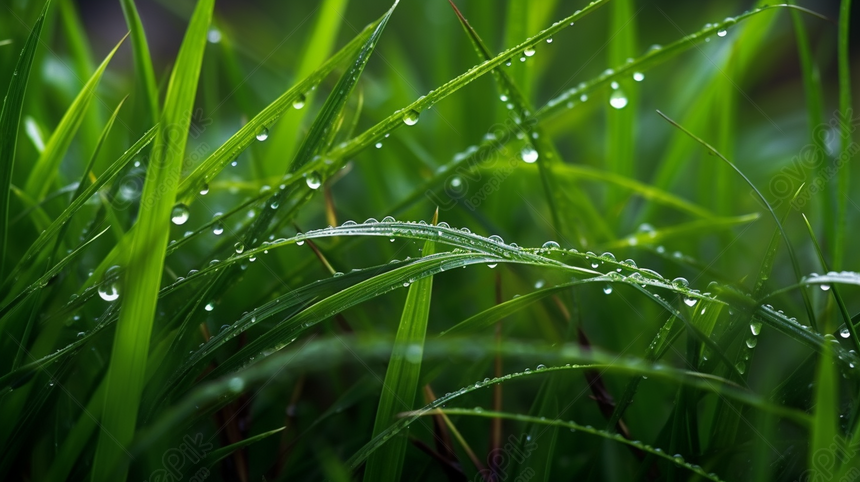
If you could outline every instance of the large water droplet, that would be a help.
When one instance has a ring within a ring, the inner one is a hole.
[[[115,282],[110,283],[99,286],[98,291],[99,296],[105,301],[114,301],[119,298],[119,293],[118,288]]]
[[[176,225],[183,225],[188,220],[189,216],[189,210],[187,206],[182,203],[177,203],[173,208],[171,214],[171,221]]]
[[[244,244],[242,242],[238,242],[234,244],[234,249],[237,254],[242,254],[245,248]]]
[[[303,94],[299,94],[299,96],[293,101],[292,105],[294,109],[298,110],[302,109],[305,105],[306,101],[306,96]]]
[[[321,186],[322,182],[321,177],[319,173],[315,171],[313,171],[306,176],[306,183],[309,188],[316,190]]]
[[[521,157],[524,162],[529,163],[535,163],[539,156],[539,154],[533,147],[526,145],[521,151]]]
[[[758,336],[760,334],[762,326],[762,322],[754,321],[750,323],[750,328],[751,332],[754,336]]]
[[[826,284],[822,284],[821,283],[820,288],[822,291],[826,291],[830,290],[830,285]]]
[[[719,31],[718,29],[717,35],[720,37],[725,37],[727,34],[727,30],[725,29],[720,29]]]
[[[526,57],[530,57],[534,55],[535,55],[536,51],[533,45],[524,49],[523,53]]]
[[[684,299],[683,300],[686,305],[690,307],[694,306],[697,303],[697,299],[688,297],[684,297]]]
[[[403,121],[406,125],[411,126],[417,124],[419,117],[420,113],[417,111],[411,109],[403,115]]]
[[[841,337],[846,339],[850,337],[850,332],[848,328],[847,327],[842,329],[841,329],[839,333]]]
[[[264,127],[256,134],[256,139],[261,142],[267,140],[268,136],[269,136],[269,132],[268,128]]]
[[[218,220],[213,226],[213,234],[217,236],[220,236],[224,231],[224,226],[222,222]]]
[[[208,183],[204,183],[199,191],[200,195],[206,195],[208,194],[210,189]]]
[[[622,90],[619,89],[612,92],[610,96],[610,105],[616,109],[620,109],[624,108],[628,104],[628,100],[626,96]]]

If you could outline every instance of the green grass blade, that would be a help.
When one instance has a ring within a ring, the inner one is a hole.
[[[51,188],[58,172],[62,160],[74,136],[78,130],[95,95],[95,91],[108,64],[125,38],[125,36],[111,51],[89,79],[66,112],[49,139],[42,154],[36,162],[32,169],[23,190],[37,201],[43,199]]]
[[[119,0],[129,29],[131,38],[135,68],[140,90],[144,93],[144,98],[153,124],[159,119],[158,91],[149,48],[144,29],[137,9],[134,0]]]
[[[839,432],[838,427],[839,415],[838,411],[839,397],[838,379],[836,375],[830,347],[828,345],[822,352],[816,372],[815,387],[815,402],[811,438],[808,455],[809,465],[813,471],[811,476],[817,479],[825,479],[832,476],[831,469],[817,462],[815,457],[825,453],[830,453],[834,444],[838,442]]]
[[[419,385],[419,378],[421,370],[421,360],[427,328],[433,282],[432,275],[417,281],[410,286],[395,339],[393,351],[387,369],[374,425],[373,436],[376,436],[392,424],[397,413],[412,410]],[[364,474],[364,481],[395,481],[400,480],[408,440],[402,436],[389,441],[384,447],[369,457]],[[435,250],[435,242],[426,240],[422,252],[423,257],[433,255]]]
[[[350,0],[326,0],[318,8],[319,12],[313,31],[305,43],[306,47],[295,76],[298,80],[311,76],[321,65],[321,59],[326,59],[330,57],[341,26],[343,22],[343,15]],[[290,157],[295,151],[296,143],[305,115],[310,109],[302,108],[295,111],[287,111],[274,125],[270,131],[269,144],[265,155],[264,172],[266,176],[279,175],[286,171]],[[313,91],[305,93],[304,105],[309,106],[313,100]]]
[[[41,14],[34,24],[17,62],[13,76],[4,99],[2,111],[0,115],[0,194],[0,240],[0,279],[5,275],[5,266],[7,254],[8,218],[12,177],[24,98],[35,53],[39,40],[46,12],[51,0],[47,0]]]
[[[855,128],[852,123],[851,67],[849,55],[849,37],[851,22],[851,0],[841,0],[840,6],[837,53],[838,59],[840,128],[839,130],[841,151],[836,163],[839,167],[837,181],[836,206],[835,221],[836,225],[833,252],[833,267],[837,270],[842,269],[844,258],[846,236],[847,212],[849,197],[852,148],[856,147],[852,139],[852,133]]]
[[[618,88],[610,95],[618,97],[620,108],[607,108],[606,165],[607,171],[627,177],[634,177],[633,163],[636,144],[634,125],[636,119],[638,99],[636,82],[629,78],[624,78],[617,82]],[[636,19],[632,0],[621,0],[610,3],[609,24],[607,31],[608,42],[607,57],[609,66],[618,66],[623,65],[637,54],[636,38],[637,34]],[[609,186],[607,194],[607,209],[611,212],[619,212],[618,202],[622,199],[621,193]],[[621,106],[620,99],[625,99],[626,104]]]
[[[128,264],[121,283],[124,298],[115,336],[108,370],[104,412],[102,423],[104,431],[100,434],[92,469],[93,482],[124,479],[127,468],[123,447],[132,441],[135,429],[145,372],[153,321],[169,233],[170,214],[176,194],[203,54],[215,0],[199,0],[184,39],[170,80],[161,124],[144,186],[137,226],[127,257]]]

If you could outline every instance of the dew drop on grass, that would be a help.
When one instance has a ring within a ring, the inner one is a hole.
[[[553,42],[553,38],[552,37],[548,37],[546,40],[547,43],[550,44]]]
[[[183,225],[188,220],[189,216],[189,210],[187,206],[182,203],[177,203],[173,208],[171,214],[171,221],[176,225]]]
[[[213,226],[213,234],[217,236],[220,236],[224,231],[224,226],[222,222],[218,221]]]
[[[377,142],[375,145],[376,148],[378,149],[382,148],[383,145],[382,142]]]
[[[105,280],[111,280],[110,282],[101,284],[98,289],[98,293],[101,299],[109,302],[117,300],[119,297],[119,290],[116,278],[119,270],[119,266],[113,266],[106,271],[104,277]]]
[[[492,264],[487,264],[487,267],[491,269],[495,268],[497,265],[497,263],[490,263]]]
[[[526,145],[521,151],[521,157],[523,161],[530,164],[536,162],[540,154],[531,146]]]
[[[746,340],[746,346],[751,349],[755,347],[757,345],[758,339],[754,337],[751,337]]]
[[[243,390],[244,386],[244,381],[238,377],[233,377],[228,383],[228,387],[231,391],[235,393],[239,393]]]
[[[403,122],[408,126],[412,126],[418,123],[420,113],[415,110],[411,109],[403,115]]]
[[[237,254],[242,254],[245,248],[244,244],[242,242],[238,242],[234,244],[234,249]]]
[[[316,190],[321,186],[322,182],[321,177],[319,173],[315,171],[313,171],[306,176],[306,183],[309,188]]]
[[[627,106],[628,100],[626,96],[622,90],[619,89],[612,92],[610,96],[610,104],[613,108],[617,109],[621,109]]]
[[[534,289],[539,289],[543,288],[545,284],[544,280],[541,279],[536,281],[534,287],[536,288]]]
[[[269,131],[267,127],[263,127],[256,135],[256,139],[261,142],[267,140],[269,136]]]
[[[643,73],[639,72],[635,72],[633,75],[633,79],[638,82],[639,82],[643,81],[645,77]]]
[[[535,55],[536,51],[534,47],[535,46],[532,46],[525,49],[524,48],[523,54],[527,57],[531,57]]]
[[[694,306],[697,302],[698,301],[694,298],[686,297],[685,296],[683,300],[686,305],[690,307]]]
[[[212,26],[207,33],[207,40],[211,43],[216,44],[220,42],[222,38],[222,34],[220,30]]]
[[[488,237],[489,240],[499,244],[504,244],[504,241],[502,237],[498,235],[492,235]]]
[[[604,293],[608,295],[612,293],[613,289],[611,285],[609,284],[608,284],[604,286],[603,291]]]
[[[830,290],[830,285],[826,284],[822,284],[821,283],[820,288],[822,291],[826,291]]]
[[[727,30],[725,29],[720,29],[719,31],[718,29],[717,36],[720,37],[725,37],[727,34]]]
[[[411,344],[406,348],[405,355],[406,361],[413,364],[417,364],[421,362],[423,353],[423,349],[421,345],[417,344]]]
[[[746,367],[745,363],[741,361],[742,362],[738,362],[735,366],[738,371],[740,374],[744,374]]]
[[[754,336],[758,336],[760,334],[762,326],[762,322],[755,321],[750,323],[750,328],[751,332]]]
[[[199,191],[200,195],[207,195],[209,192],[209,185],[206,183],[204,183]]]
[[[678,277],[672,280],[672,285],[677,288],[686,288],[689,286],[689,282],[684,278],[682,277]]]
[[[299,96],[295,98],[292,104],[292,105],[294,109],[299,110],[303,108],[305,106],[306,102],[306,96],[303,94],[299,94]]]
[[[842,329],[841,329],[839,333],[842,338],[846,339],[850,337],[850,332],[847,327]]]
[[[204,307],[205,311],[210,312],[214,310],[214,303],[212,302],[208,302]],[[223,328],[222,326],[222,330],[223,332]]]

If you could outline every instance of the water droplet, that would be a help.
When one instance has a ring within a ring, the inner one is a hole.
[[[638,82],[639,82],[643,81],[645,77],[643,73],[639,72],[635,72],[633,75],[633,79]]]
[[[725,37],[727,34],[727,30],[725,29],[720,29],[719,31],[718,29],[717,36],[720,37]]]
[[[842,338],[846,339],[850,337],[850,332],[847,327],[842,329],[841,329],[839,333]]]
[[[623,91],[619,89],[612,92],[610,96],[610,104],[613,108],[618,109],[622,109],[628,104],[628,100],[625,95]]]
[[[117,300],[119,298],[119,294],[118,287],[115,281],[100,285],[98,289],[98,293],[101,299],[109,302]]]
[[[532,46],[524,49],[523,54],[527,57],[532,57],[536,52],[534,46]]]
[[[821,283],[820,288],[822,291],[826,291],[830,290],[830,285],[826,284],[822,284]]]
[[[758,339],[755,337],[751,337],[746,340],[746,346],[751,349],[755,347],[757,345]]]
[[[209,192],[209,185],[206,183],[204,183],[199,191],[200,195],[207,195]]]
[[[697,302],[697,299],[688,297],[685,296],[683,299],[684,303],[688,306],[690,307],[694,306]]]
[[[410,109],[410,110],[406,112],[403,116],[403,122],[408,126],[412,126],[418,123],[420,113],[418,111]]]
[[[219,43],[222,38],[222,34],[219,29],[215,28],[216,27],[211,27],[207,33],[207,38],[208,42],[215,44]]]
[[[214,302],[209,302],[204,306],[205,311],[210,312],[214,310]],[[222,330],[223,332],[223,328],[222,326]]]
[[[316,170],[306,175],[306,183],[309,188],[316,190],[321,186],[322,182],[320,174]]]
[[[303,94],[299,94],[294,100],[292,104],[293,108],[297,110],[301,109],[305,106],[306,102],[306,96]]]
[[[218,220],[213,226],[213,234],[217,236],[221,235],[224,231],[224,226],[222,222]]]
[[[269,135],[269,131],[268,128],[264,127],[256,134],[256,139],[261,142],[267,140]]]
[[[552,37],[548,37],[546,40],[547,43],[550,44],[554,41],[553,40]]]
[[[528,145],[523,147],[521,151],[521,157],[524,162],[529,163],[534,163],[538,159],[539,153],[531,146]]]
[[[737,370],[740,374],[744,374],[746,367],[745,363],[743,361],[739,361],[735,366]]]
[[[757,321],[754,321],[750,323],[750,329],[751,333],[755,336],[757,336],[761,333],[762,323]]]
[[[680,454],[675,454],[673,457],[674,460],[679,463],[683,464],[684,462],[684,457]]]
[[[497,265],[497,263],[493,263],[491,264],[487,264],[487,267],[491,269],[495,268]]]
[[[235,393],[239,393],[243,390],[244,386],[244,381],[238,377],[234,377],[228,382],[228,386],[229,390]]]
[[[689,285],[688,281],[684,278],[682,277],[678,277],[672,280],[672,285],[677,288],[687,288]]]
[[[550,240],[548,241],[547,241],[542,245],[542,249],[560,249],[560,245],[557,242]]]
[[[612,293],[613,289],[612,285],[608,284],[604,286],[603,291],[604,293],[608,295]]]
[[[237,254],[241,254],[244,251],[245,247],[243,243],[242,242],[238,242],[234,244],[234,249]]]
[[[382,142],[377,142],[375,145],[376,148],[378,149],[382,148],[383,145]]]
[[[421,362],[423,353],[423,349],[421,345],[417,344],[410,344],[407,348],[405,352],[405,356],[406,360],[410,363],[417,364]]]
[[[541,279],[536,281],[534,287],[536,288],[534,289],[539,289],[543,288],[545,284],[544,280]]]
[[[187,206],[182,203],[177,203],[173,208],[171,214],[171,221],[176,225],[183,225],[188,220],[189,216],[189,210]]]
[[[492,235],[488,237],[489,240],[499,244],[504,244],[504,241],[502,237],[498,235]]]

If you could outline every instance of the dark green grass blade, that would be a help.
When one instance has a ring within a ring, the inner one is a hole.
[[[215,0],[199,0],[180,49],[168,89],[162,121],[144,186],[136,230],[126,259],[128,264],[121,283],[124,298],[114,339],[107,379],[104,413],[102,419],[103,431],[99,438],[92,470],[92,482],[125,479],[128,461],[122,447],[133,439],[144,380],[153,322],[169,233],[170,213],[173,206],[180,174],[207,34]]]
[[[842,269],[846,242],[847,208],[849,200],[850,177],[852,154],[852,150],[856,151],[856,146],[853,142],[851,134],[855,128],[852,124],[851,68],[849,53],[849,35],[851,23],[851,0],[841,0],[839,19],[838,44],[838,72],[839,80],[840,142],[841,152],[837,161],[838,171],[836,201],[836,224],[833,253],[833,267],[837,270]]]
[[[4,278],[7,253],[6,249],[8,233],[8,217],[12,177],[19,130],[24,98],[35,53],[50,0],[48,0],[43,8],[42,13],[36,21],[22,50],[4,100],[2,111],[0,115],[0,279]]]
[[[158,91],[149,48],[144,29],[139,15],[134,0],[119,0],[130,32],[136,74],[140,89],[144,94],[145,101],[152,123],[158,122],[159,114]]]
[[[421,360],[427,328],[433,282],[433,276],[428,276],[413,283],[409,288],[384,381],[374,424],[373,436],[376,436],[392,424],[397,413],[413,409],[421,370]],[[364,481],[395,481],[400,480],[408,440],[403,435],[392,440],[368,459],[364,474]],[[424,244],[422,255],[429,256],[435,253],[435,242],[427,240]]]
[[[799,283],[802,277],[800,266],[796,255],[790,240],[785,231],[780,220],[771,206],[766,199],[750,180],[745,176],[741,170],[714,148],[659,111],[656,112],[674,126],[692,138],[726,163],[737,173],[741,176],[744,180],[753,190],[763,205],[766,206],[777,226],[786,244],[786,246],[795,276]],[[818,331],[816,318],[809,299],[808,293],[802,291],[804,302],[808,317],[812,326]]]

